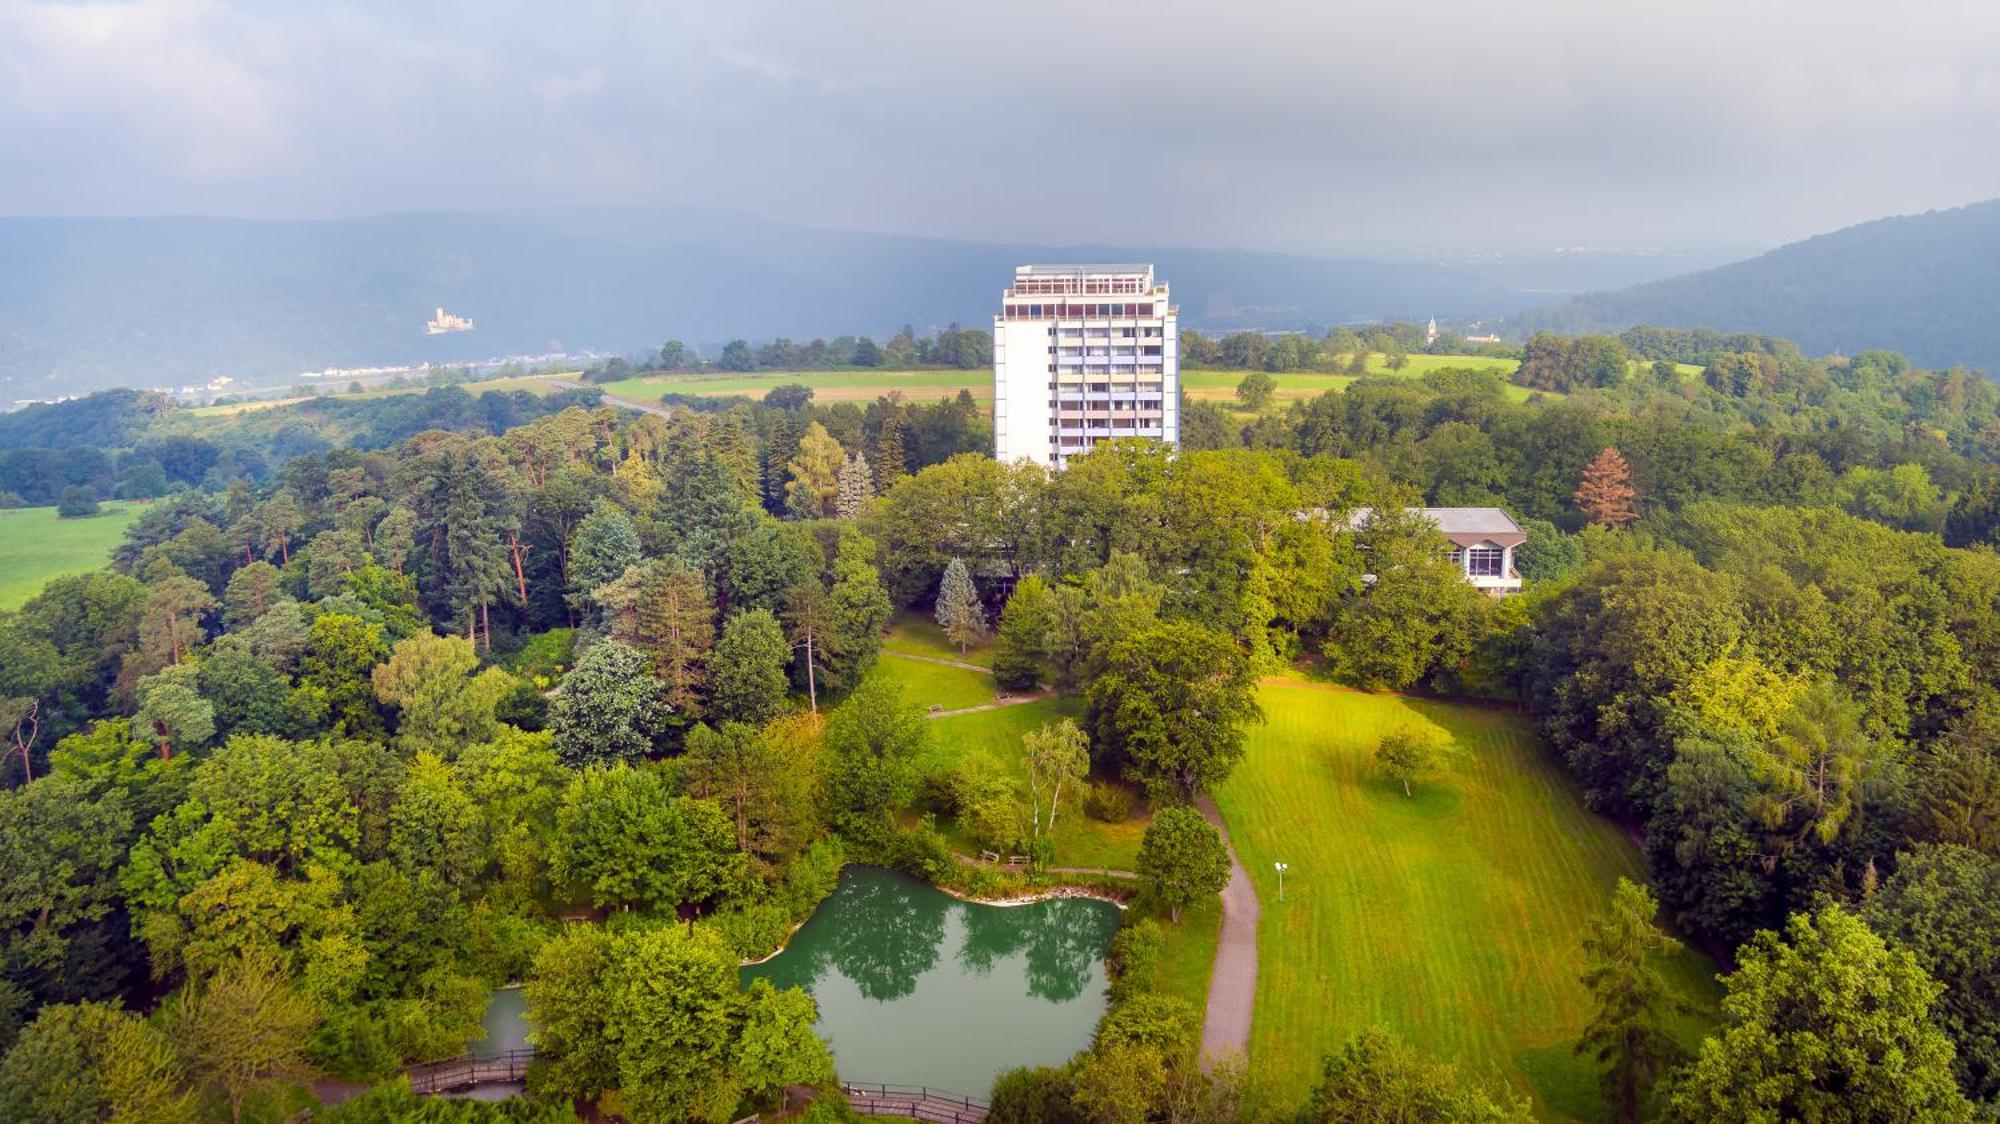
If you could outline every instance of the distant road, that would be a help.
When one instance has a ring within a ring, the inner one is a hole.
[[[607,403],[664,418],[672,416],[672,409],[662,404],[651,404],[606,393],[602,396]],[[602,391],[602,387],[560,378],[550,378],[550,384],[568,389],[592,389]]]

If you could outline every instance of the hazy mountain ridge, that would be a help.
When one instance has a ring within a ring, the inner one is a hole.
[[[586,347],[629,352],[675,337],[708,348],[730,338],[809,337],[984,322],[1017,263],[1034,260],[1151,260],[1173,285],[1185,325],[1205,329],[1321,327],[1363,319],[1484,316],[1519,311],[1549,297],[1513,289],[1491,273],[1441,264],[1324,258],[1244,250],[1006,245],[812,229],[727,213],[609,210],[520,215],[412,214],[324,221],[264,221],[191,217],[0,219],[0,398],[47,397],[117,385],[174,386],[225,374],[271,382],[323,367],[472,359]],[[476,319],[473,333],[429,337],[422,324],[437,305]]]
[[[2000,374],[2000,198],[1955,209],[1879,219],[1790,244],[1742,262],[1618,290],[1587,295],[1517,317],[1509,326],[1523,333],[1543,328],[1564,332],[1619,329],[1638,324],[1761,332],[1793,339],[1810,353],[1891,348],[1927,366],[1965,365]]]

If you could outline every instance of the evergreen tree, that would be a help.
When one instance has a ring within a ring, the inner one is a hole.
[[[906,412],[899,402],[891,402],[883,411],[875,447],[876,455],[875,460],[877,493],[884,492],[908,471],[905,433],[907,426]]]
[[[843,519],[854,519],[860,515],[874,495],[873,476],[866,458],[857,452],[848,458],[839,472],[838,483],[837,514]]]
[[[1046,662],[1045,654],[1053,613],[1049,586],[1040,576],[1031,574],[1017,583],[1001,615],[992,667],[997,684],[1005,690],[1035,690],[1043,679]]]
[[[1609,913],[1595,920],[1583,943],[1588,967],[1581,978],[1598,1005],[1576,1046],[1577,1054],[1591,1053],[1606,1068],[1600,1078],[1606,1102],[1627,1122],[1638,1121],[1642,1101],[1655,1081],[1685,1054],[1664,1026],[1664,1016],[1681,1006],[1674,1000],[1657,961],[1675,948],[1675,942],[1653,923],[1659,906],[1648,888],[1621,877],[1618,881]]]
[[[961,654],[987,634],[987,625],[977,592],[968,570],[962,559],[955,557],[948,564],[941,580],[936,606],[936,618],[948,636],[958,647]]]
[[[1607,447],[1584,469],[1579,486],[1573,496],[1574,504],[1589,522],[1618,529],[1626,527],[1638,518],[1634,504],[1635,492],[1630,482],[1629,464],[1615,447]]]
[[[710,712],[718,720],[762,725],[784,712],[788,682],[785,669],[791,651],[777,618],[767,610],[759,609],[734,614],[725,625],[711,661]]]
[[[590,604],[592,595],[600,587],[620,577],[632,566],[642,560],[641,544],[635,527],[624,511],[608,501],[602,501],[579,523],[569,539],[568,580],[567,599],[572,609],[581,610]]]

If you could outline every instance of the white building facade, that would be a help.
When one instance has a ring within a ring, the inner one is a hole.
[[[1020,265],[994,319],[994,414],[995,458],[1004,462],[1027,460],[1058,469],[1103,441],[1140,436],[1178,445],[1178,366],[1177,309],[1171,304],[1167,284],[1156,282],[1151,265]]]

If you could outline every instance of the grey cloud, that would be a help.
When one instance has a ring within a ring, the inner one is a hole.
[[[1370,4],[1129,2],[641,4],[225,4],[218,0],[69,4],[0,0],[0,213],[188,211],[270,215],[647,202],[729,205],[806,223],[1002,240],[1239,244],[1312,250],[1575,244],[1764,245],[1873,216],[2000,195],[2000,4],[1922,0],[1889,8],[1864,0],[1749,0],[1638,5],[1544,0]]]

